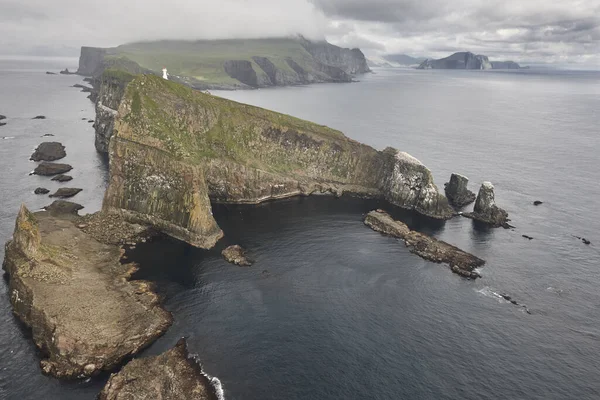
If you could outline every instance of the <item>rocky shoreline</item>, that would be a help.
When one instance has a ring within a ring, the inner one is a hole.
[[[475,256],[445,242],[436,239],[415,231],[410,230],[407,225],[399,221],[393,219],[389,214],[382,210],[377,210],[369,213],[364,220],[365,225],[378,232],[401,239],[402,239],[411,252],[429,261],[448,264],[453,272],[466,278],[475,279],[481,276],[475,269],[484,265],[485,261]]]
[[[33,214],[22,206],[16,221],[13,239],[7,243],[3,268],[9,276],[9,292],[15,315],[31,329],[34,342],[42,353],[41,367],[44,373],[60,378],[79,378],[93,376],[103,371],[110,371],[146,347],[163,334],[173,321],[171,315],[161,307],[157,296],[148,282],[129,280],[138,267],[132,264],[121,264],[122,249],[92,231],[84,232],[85,224],[75,211],[81,206],[65,202],[56,204],[44,211]],[[131,241],[130,233],[141,234],[148,228],[128,224],[130,230],[112,229],[111,233],[124,241]],[[101,213],[83,219],[97,218],[102,226],[108,226]]]

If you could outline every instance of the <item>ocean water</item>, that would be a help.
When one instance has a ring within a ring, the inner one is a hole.
[[[497,203],[510,213],[515,230],[489,229],[460,217],[441,224],[375,201],[319,197],[290,199],[256,206],[214,206],[215,215],[227,237],[213,250],[204,252],[167,238],[140,246],[128,255],[143,266],[137,277],[154,281],[176,321],[168,332],[142,355],[157,354],[174,345],[178,338],[187,335],[191,351],[201,359],[205,372],[220,379],[226,399],[600,399],[600,296],[597,289],[600,283],[600,159],[600,74],[594,72],[542,71],[498,72],[389,70],[381,69],[353,84],[285,88],[213,94],[295,115],[344,131],[349,136],[380,149],[391,145],[420,159],[431,169],[440,188],[453,171],[469,176],[473,192],[484,179],[495,183]],[[47,67],[13,68],[0,62],[0,114],[16,116],[0,129],[0,136],[15,136],[0,143],[0,184],[3,206],[0,210],[0,239],[8,239],[21,201],[35,208],[49,202],[30,193],[45,180],[27,176],[33,165],[27,160],[43,129],[67,145],[68,159],[81,174],[72,184],[87,189],[75,198],[93,212],[99,207],[106,178],[106,163],[93,150],[93,130],[81,117],[93,116],[93,108],[83,93],[68,87],[81,78],[42,75]],[[41,375],[34,346],[11,313],[5,283],[0,290],[0,398],[92,399],[106,377],[87,382],[63,383]],[[467,281],[451,273],[446,266],[427,262],[408,252],[402,243],[369,230],[362,222],[363,214],[377,207],[387,208],[411,227],[461,247],[487,260],[478,281]],[[256,265],[246,269],[228,265],[218,254],[229,243],[247,247]],[[526,308],[513,305],[498,296],[506,292]],[[45,113],[49,119],[41,122],[27,119]],[[587,246],[572,235],[585,237],[593,243]],[[534,199],[545,203],[534,207]]]

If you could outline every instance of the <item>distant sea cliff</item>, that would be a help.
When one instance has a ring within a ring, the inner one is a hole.
[[[478,70],[501,69],[520,69],[521,67],[518,63],[511,61],[490,61],[488,57],[484,55],[479,55],[469,52],[457,52],[448,57],[436,60],[430,59],[425,60],[419,65],[418,69],[459,69]]]
[[[336,46],[324,41],[311,41],[302,37],[295,38],[232,40],[198,41],[159,41],[127,44],[113,48],[82,47],[78,71],[79,75],[99,77],[105,69],[117,68],[133,74],[146,73],[162,74],[162,69],[167,68],[171,80],[181,83],[196,89],[242,89],[307,84],[325,82],[351,82],[354,75],[370,72],[365,56],[360,49],[349,49]]]

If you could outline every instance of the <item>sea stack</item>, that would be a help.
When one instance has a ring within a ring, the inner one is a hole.
[[[476,199],[476,195],[468,189],[468,178],[464,176],[459,174],[453,173],[451,177],[449,182],[445,184],[445,193],[451,205],[457,208],[461,208],[469,204],[473,203]]]
[[[507,229],[513,227],[508,224],[508,213],[495,205],[495,198],[494,187],[491,182],[484,182],[479,191],[475,204],[473,212],[462,214],[466,217],[492,225],[494,227],[503,227]]]

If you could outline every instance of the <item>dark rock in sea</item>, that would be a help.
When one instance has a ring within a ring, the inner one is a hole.
[[[47,71],[46,74],[49,75],[56,75],[56,73]]]
[[[0,122],[0,126],[5,126],[7,123]]]
[[[226,261],[239,266],[246,267],[251,266],[252,262],[246,256],[246,252],[240,245],[234,245],[229,247],[222,251],[222,254]]]
[[[198,362],[189,353],[185,339],[180,339],[174,348],[158,356],[134,359],[130,362],[119,372],[112,375],[99,395],[97,400],[147,400],[151,399],[174,400],[217,400],[215,391],[209,380],[204,374]]]
[[[41,162],[35,169],[33,173],[34,175],[50,176],[67,173],[73,169],[71,165],[65,164],[46,162]]]
[[[480,188],[474,208],[473,213],[464,213],[463,216],[486,223],[495,227],[504,227],[505,229],[514,228],[507,222],[511,221],[508,218],[508,213],[495,205],[495,197],[493,185],[489,182],[484,182]]]
[[[49,196],[51,197],[64,198],[68,198],[73,197],[82,191],[84,189],[76,188],[60,188],[54,193]]]
[[[129,280],[138,268],[134,265],[121,263],[121,246],[107,243],[77,227],[83,218],[71,213],[61,214],[44,211],[33,214],[22,206],[16,221],[13,239],[7,244],[3,267],[9,278],[9,292],[14,314],[31,330],[31,337],[43,357],[40,364],[43,373],[59,378],[83,378],[97,375],[104,371],[110,371],[155,341],[172,323],[172,316],[161,307],[158,297],[147,282]],[[113,234],[125,235],[127,231],[114,227]]]
[[[90,120],[92,119],[88,120],[88,123],[94,123],[94,120]]]
[[[71,181],[73,179],[72,176],[68,175],[61,174],[56,176],[51,179],[52,181],[65,182]]]
[[[516,305],[520,305],[519,304],[516,300],[509,300],[512,304]]]
[[[56,200],[48,206],[44,207],[44,210],[48,211],[50,215],[54,216],[69,215],[77,215],[78,211],[84,208],[82,205],[68,201],[64,200]]]
[[[539,201],[534,201],[534,203],[532,203],[536,206],[540,206],[539,205],[543,204],[543,202],[538,200]]]
[[[505,299],[505,300],[510,301],[511,301],[511,296],[504,294],[499,295]]]
[[[39,187],[35,189],[34,194],[38,195],[42,195],[47,194],[51,191],[47,189]]]
[[[5,115],[0,115],[0,120],[3,120],[7,118]]]
[[[67,67],[65,70],[60,71],[60,74],[67,75],[73,75],[77,73],[73,72],[70,72]]]
[[[364,223],[376,231],[388,235],[402,239],[411,252],[418,255],[424,259],[438,263],[445,263],[449,265],[453,272],[467,278],[475,279],[481,276],[475,269],[484,265],[485,261],[456,247],[444,242],[415,231],[410,230],[406,224],[395,220],[383,210],[377,210],[369,213],[365,218]]]
[[[52,134],[46,134],[42,135],[42,137],[53,137],[56,135]]]
[[[584,244],[589,245],[591,244],[591,241],[588,240],[584,238],[581,239]]]
[[[522,237],[527,239],[529,240],[533,240],[534,238],[530,236],[526,235],[522,235]]]
[[[34,118],[31,119],[46,119],[46,117],[42,115],[37,115],[39,116],[35,116]]]
[[[37,147],[35,151],[32,155],[30,159],[37,162],[40,161],[53,161],[61,159],[66,156],[65,147],[61,143],[55,142],[43,142]]]
[[[451,177],[449,182],[445,184],[445,192],[450,204],[458,208],[461,208],[465,206],[474,202],[476,198],[476,195],[468,189],[468,178],[462,175],[457,174],[453,173]]]
[[[77,88],[81,88],[82,90],[80,91],[85,92],[90,92],[94,89],[91,87],[79,84],[75,84],[71,87]]]

